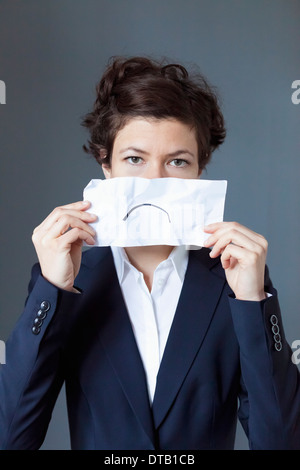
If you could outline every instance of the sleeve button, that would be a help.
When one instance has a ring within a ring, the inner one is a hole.
[[[41,308],[37,313],[37,318],[42,319],[40,320],[44,320],[45,319],[47,315],[46,311],[43,311]]]
[[[51,306],[50,302],[46,300],[45,300],[41,302],[40,306],[40,310],[42,310],[44,312],[50,311],[49,310]]]
[[[272,325],[276,325],[278,324],[278,320],[276,315],[273,314],[270,318],[270,321]]]
[[[274,335],[275,335],[279,334],[279,330],[280,332],[278,324],[276,324],[272,326],[272,331]]]
[[[277,343],[281,343],[281,336],[278,332],[276,335],[275,333],[273,337],[275,342]]]
[[[43,322],[44,321],[40,318],[36,317],[34,321],[34,326],[37,326],[35,327],[40,328],[42,326]]]
[[[41,327],[35,326],[32,327],[32,332],[34,335],[38,335],[39,334],[41,329],[39,328]]]

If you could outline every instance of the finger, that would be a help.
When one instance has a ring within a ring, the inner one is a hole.
[[[236,222],[220,222],[218,223],[210,224],[204,227],[204,231],[207,233],[223,233],[232,229],[236,230],[249,234],[249,236],[257,237],[261,237],[262,236],[247,227],[240,224]]]
[[[214,223],[206,225],[203,230],[207,233],[212,233],[221,228],[226,222],[220,222],[218,223]]]
[[[220,259],[223,269],[233,268],[237,263],[241,264],[247,254],[245,249],[241,247],[233,245],[228,245],[224,250],[222,254]]]
[[[69,215],[85,221],[90,223],[96,220],[98,216],[85,211],[90,206],[81,206],[82,210],[75,207],[80,207],[80,205],[73,207],[70,203],[69,208],[66,206],[62,206],[54,209],[46,218],[40,225],[35,228],[34,232],[41,230],[49,230],[60,218],[66,216],[64,215]]]
[[[58,215],[65,210],[74,210],[83,211],[87,210],[90,206],[90,202],[88,201],[77,201],[77,202],[64,205],[56,207],[41,223],[39,226],[37,226],[35,230],[39,229],[42,226],[46,224],[49,220]]]
[[[215,257],[220,255],[228,245],[232,244],[241,247],[245,249],[259,254],[263,252],[262,246],[252,239],[243,233],[235,230],[231,230],[231,231],[224,234],[221,238],[217,239],[213,246],[211,253],[210,252],[211,257]]]
[[[258,262],[259,257],[256,252],[251,252],[241,247],[234,245],[228,245],[223,252],[220,258],[221,263],[224,269],[228,269],[230,267],[234,267],[238,263],[240,267],[244,268],[248,268],[248,267],[257,265],[257,260]],[[260,263],[260,267],[265,265]],[[265,271],[263,269],[262,273]]]
[[[79,201],[60,206],[62,208],[80,210],[84,210],[91,206],[91,204],[90,202],[85,200],[86,201],[80,200],[82,201]]]
[[[51,227],[46,233],[44,237],[45,240],[55,239],[61,236],[71,229],[80,229],[86,232],[91,236],[95,236],[95,232],[93,228],[89,225],[79,218],[71,215],[67,213],[60,217]]]
[[[211,224],[205,228],[205,232],[213,234],[205,241],[205,246],[209,247],[214,245],[219,238],[233,230],[233,231],[242,233],[250,239],[257,243],[264,248],[267,248],[267,241],[263,236],[244,226],[235,222],[220,222],[222,223]]]
[[[60,237],[56,239],[57,245],[59,247],[68,247],[74,244],[79,241],[81,242],[85,242],[89,245],[93,245],[95,244],[95,240],[90,234],[90,233],[77,227],[71,230],[70,230],[64,234]]]

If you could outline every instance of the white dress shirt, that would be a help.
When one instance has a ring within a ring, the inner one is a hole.
[[[168,258],[159,264],[154,272],[152,288],[150,293],[143,276],[130,262],[123,247],[111,247],[120,285],[131,323],[146,375],[150,401],[153,401],[156,384],[156,378],[178,302],[184,279],[188,261],[188,251],[183,245],[174,248]]]

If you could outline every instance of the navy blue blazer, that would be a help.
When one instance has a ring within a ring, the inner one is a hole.
[[[164,450],[233,449],[238,416],[248,436],[251,449],[300,449],[300,400],[299,371],[291,360],[292,353],[285,339],[277,296],[266,271],[266,288],[273,296],[261,302],[247,302],[234,299],[219,261],[209,257],[207,249],[191,251],[185,279],[159,372],[153,404],[149,403],[145,374],[119,284],[110,248],[92,248],[84,253],[80,272],[75,283],[81,291],[81,295],[62,291],[41,277],[39,266],[34,267],[25,309],[7,343],[7,364],[2,366],[0,376],[0,449],[38,449],[42,444],[59,390],[65,380],[72,449],[103,449],[118,450],[133,449]]]

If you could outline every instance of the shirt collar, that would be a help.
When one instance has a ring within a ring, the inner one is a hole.
[[[123,247],[111,246],[113,256],[117,274],[120,285],[124,280],[126,275],[129,270],[134,270],[136,277],[140,275],[139,271],[131,264]],[[183,245],[174,247],[168,258],[172,263],[181,282],[185,281],[184,280],[185,274],[187,267],[189,250],[187,250],[185,245]]]
[[[182,246],[176,246],[172,251],[169,256],[169,258],[172,262],[175,269],[182,283],[184,281],[185,273],[187,268],[189,251],[187,250],[185,245],[180,245]]]

